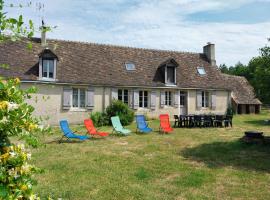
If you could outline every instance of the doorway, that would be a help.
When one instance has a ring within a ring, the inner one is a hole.
[[[180,115],[186,115],[187,113],[187,92],[181,91],[180,94]]]

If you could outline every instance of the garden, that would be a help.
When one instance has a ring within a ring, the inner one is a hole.
[[[60,197],[64,199],[264,199],[269,196],[270,166],[270,146],[259,144],[246,144],[239,140],[246,130],[261,130],[266,135],[270,134],[269,125],[264,124],[264,120],[270,118],[270,111],[263,110],[261,115],[235,115],[234,120],[234,128],[175,128],[171,134],[158,134],[159,120],[148,121],[149,125],[153,128],[153,132],[146,134],[135,134],[136,126],[135,122],[126,127],[133,131],[130,136],[125,137],[112,134],[108,137],[100,139],[92,139],[81,142],[80,141],[57,143],[62,134],[58,126],[53,129],[52,134],[44,136],[42,140],[45,145],[32,150],[32,162],[38,167],[44,169],[44,173],[35,176],[39,184],[33,190],[44,198],[50,196],[56,198]],[[84,125],[71,126],[71,129],[81,134],[87,133]],[[100,131],[112,132],[112,126],[102,126]]]

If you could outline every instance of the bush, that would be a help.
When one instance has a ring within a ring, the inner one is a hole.
[[[0,156],[0,199],[30,199],[35,200],[40,199],[32,192],[32,188],[35,182],[32,178],[33,174],[41,171],[41,170],[32,165],[28,164],[28,162],[31,158],[31,154],[25,150],[23,145],[11,146],[2,148]]]
[[[92,112],[90,115],[90,117],[92,120],[95,126],[98,127],[106,125],[109,125],[109,122],[108,118],[105,113],[101,112]]]
[[[129,106],[121,101],[113,101],[106,109],[106,115],[109,122],[111,123],[110,118],[113,116],[119,116],[121,122],[123,126],[131,124],[134,119],[134,111],[128,107]]]

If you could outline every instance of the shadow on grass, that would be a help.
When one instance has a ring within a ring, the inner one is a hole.
[[[270,121],[264,120],[251,120],[249,121],[244,121],[244,123],[256,126],[269,126],[270,129]]]
[[[182,156],[188,159],[197,161],[205,163],[208,167],[213,168],[227,167],[230,166],[236,168],[257,171],[261,171],[270,172],[270,145],[250,144],[246,144],[238,140],[239,141],[227,142],[216,142],[207,144],[203,144],[196,147],[191,148],[187,148],[180,152]]]

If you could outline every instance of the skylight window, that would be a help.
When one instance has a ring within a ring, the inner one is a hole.
[[[135,64],[131,62],[126,62],[128,63],[125,63],[126,70],[131,71],[135,70]]]
[[[198,67],[197,70],[200,75],[205,75],[206,73],[204,67]]]

